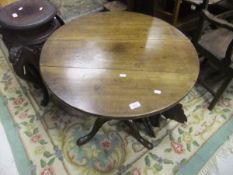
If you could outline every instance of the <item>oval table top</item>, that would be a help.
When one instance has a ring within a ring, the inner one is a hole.
[[[102,12],[78,18],[58,29],[46,42],[42,50],[40,61],[40,70],[45,83],[52,93],[64,103],[73,108],[103,118],[131,119],[154,115],[163,111],[171,107],[180,101],[189,91],[195,83],[199,72],[199,63],[197,53],[191,42],[178,30],[169,24],[157,18],[137,13],[129,12]]]

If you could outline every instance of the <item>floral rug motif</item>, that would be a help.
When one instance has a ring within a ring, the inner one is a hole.
[[[154,149],[148,150],[127,133],[127,127],[122,123],[117,121],[113,121],[106,123],[92,140],[83,146],[77,146],[76,142],[79,137],[85,135],[93,125],[94,117],[81,114],[77,116],[73,116],[68,114],[51,102],[45,107],[40,107],[40,101],[42,97],[40,90],[35,89],[15,76],[7,60],[3,56],[0,60],[0,95],[4,98],[4,102],[14,122],[25,150],[27,156],[30,161],[31,175],[110,175],[114,174],[119,175],[147,175],[152,174],[171,175],[176,173],[180,168],[185,165],[188,161],[205,142],[226,122],[230,119],[233,113],[233,85],[230,86],[212,112],[207,109],[208,104],[206,100],[212,97],[200,87],[196,86],[190,92],[181,102],[188,119],[187,124],[180,124],[174,121],[164,120],[159,128],[154,128],[156,134],[156,138],[149,138],[142,131],[142,135],[150,139],[154,146]]]

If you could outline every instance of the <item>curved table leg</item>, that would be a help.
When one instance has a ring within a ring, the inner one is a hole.
[[[145,139],[141,136],[138,130],[138,128],[133,120],[127,120],[125,121],[128,126],[129,126],[130,130],[130,132],[134,138],[140,142],[140,143],[146,147],[146,148],[151,149],[153,148],[153,144]]]
[[[95,135],[99,130],[105,122],[110,121],[106,119],[97,118],[91,131],[86,135],[82,137],[77,140],[77,145],[80,146],[86,143],[92,138],[95,136]]]
[[[151,124],[149,120],[149,118],[144,118],[142,119],[143,123],[144,127],[145,127],[146,131],[147,132],[149,136],[154,137],[156,137]]]
[[[178,104],[167,111],[163,112],[162,114],[167,118],[174,120],[178,122],[183,123],[187,122],[187,118],[185,114],[183,108],[182,110],[182,106],[179,102]]]

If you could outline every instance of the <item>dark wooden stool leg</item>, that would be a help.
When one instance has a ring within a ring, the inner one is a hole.
[[[26,70],[30,71],[29,72],[28,75],[32,80],[32,81],[35,85],[39,86],[39,87],[41,90],[43,95],[43,99],[41,100],[41,104],[42,106],[46,106],[48,104],[49,100],[49,94],[47,89],[43,82],[43,81],[39,73],[36,68],[35,69],[33,65],[24,65],[26,66]]]
[[[55,15],[55,17],[58,21],[61,26],[63,26],[65,23],[62,18],[58,15]]]
[[[27,81],[30,81],[35,86],[41,89],[43,94],[43,98],[41,102],[41,106],[45,106],[48,104],[49,100],[49,94],[46,87],[43,82],[43,81],[39,72],[39,60],[40,48],[36,47],[30,47],[22,46],[18,46],[16,47],[12,47],[9,52],[9,59],[13,66],[15,73],[21,78]]]
[[[154,132],[150,121],[149,122],[149,118],[143,118],[142,121],[148,135],[152,137],[156,137],[156,136]]]
[[[86,135],[82,137],[77,140],[77,145],[80,146],[86,143],[92,138],[93,138],[105,122],[109,121],[110,120],[106,119],[97,118],[91,131]]]
[[[46,106],[48,104],[49,100],[49,94],[47,89],[43,83],[41,83],[40,86],[41,89],[43,94],[43,99],[41,100],[41,104],[42,106]]]
[[[139,130],[138,132],[138,127],[137,127],[135,122],[132,120],[126,120],[125,123],[129,126],[130,130],[130,132],[135,139],[139,141],[142,145],[149,149],[152,149],[153,148],[153,144],[152,143],[148,141],[140,135]]]

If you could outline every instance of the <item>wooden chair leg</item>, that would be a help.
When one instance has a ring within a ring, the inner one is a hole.
[[[125,1],[127,2],[127,7],[128,11],[134,11],[135,9],[135,1],[133,0],[129,0]]]
[[[208,109],[211,110],[212,110],[221,96],[226,88],[227,88],[228,85],[231,81],[233,77],[231,76],[227,77],[226,79],[216,93],[213,99],[210,103]]]
[[[182,1],[180,0],[176,0],[175,3],[173,14],[172,21],[172,25],[176,26],[177,25],[178,17],[179,19],[180,8]]]
[[[200,67],[201,69],[206,66],[206,65],[208,61],[205,57],[201,63],[200,62]]]
[[[157,16],[157,12],[159,5],[158,6],[159,1],[158,0],[154,0],[156,1],[153,1],[153,16],[157,17],[155,16]]]

